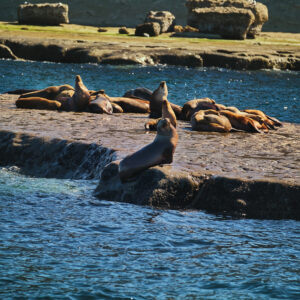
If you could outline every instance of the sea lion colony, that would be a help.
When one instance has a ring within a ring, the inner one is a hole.
[[[151,120],[145,124],[145,130],[157,130],[157,135],[153,142],[135,153],[123,159],[120,163],[119,168],[120,178],[124,182],[130,179],[143,170],[156,165],[172,162],[173,156],[177,143],[178,138],[176,128],[178,119],[186,121],[191,124],[191,129],[197,131],[220,132],[224,133],[240,131],[261,133],[276,129],[277,127],[282,126],[281,122],[259,110],[252,109],[248,109],[241,111],[235,107],[227,107],[208,98],[195,99],[186,102],[182,107],[168,101],[168,90],[166,82],[162,81],[154,92],[144,88],[139,88],[126,92],[123,97],[109,97],[103,90],[95,91],[87,89],[79,75],[77,75],[75,81],[75,88],[69,85],[53,86],[40,90],[27,92],[23,90],[16,103],[17,108],[36,109],[46,109],[50,110],[84,112],[101,113],[111,114],[116,113],[148,113]]]

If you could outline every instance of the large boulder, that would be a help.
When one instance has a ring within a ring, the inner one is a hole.
[[[161,28],[160,33],[164,33],[167,32],[172,31],[175,24],[175,17],[171,12],[167,11],[150,11],[147,15],[144,23],[155,22],[159,23]]]
[[[243,39],[247,37],[254,38],[261,30],[263,25],[268,19],[268,10],[266,6],[260,3],[254,1],[242,0],[186,0],[186,6],[188,9],[188,15],[187,24],[196,27],[202,32],[207,33],[219,34],[224,37],[239,38]]]
[[[44,25],[48,25],[53,26],[58,25],[64,23],[69,23],[68,10],[68,5],[60,3],[44,3],[42,4],[23,4],[19,5],[18,10],[18,22],[21,24]]]
[[[161,28],[159,23],[155,22],[147,22],[149,23],[144,23],[137,26],[135,31],[135,35],[138,36],[145,36],[145,34],[149,35],[150,36],[157,36],[160,34]]]

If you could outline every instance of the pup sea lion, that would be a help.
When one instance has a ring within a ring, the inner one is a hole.
[[[102,113],[111,114],[113,113],[113,108],[108,96],[105,93],[103,89],[101,92],[102,93],[99,93],[96,99],[91,101],[88,106],[88,108],[90,112],[102,114]]]
[[[21,94],[19,98],[23,98],[36,97],[45,98],[49,100],[57,100],[57,96],[63,92],[64,91],[69,90],[73,90],[75,89],[71,86],[67,84],[63,85],[57,86],[51,86],[44,89],[26,93],[25,94]]]
[[[212,110],[201,110],[195,113],[192,115],[191,120],[192,129],[197,131],[218,132],[226,133],[231,131],[232,129],[231,123],[229,121],[226,117],[219,114],[219,112]]]
[[[178,135],[176,130],[171,123],[169,119],[161,119],[158,124],[157,129],[157,134],[153,142],[144,147],[138,151],[126,157],[120,162],[119,167],[119,172],[120,178],[122,182],[130,181],[131,178],[137,175],[142,171],[153,166],[163,164],[171,163],[173,160],[173,154],[174,154],[178,139]]]
[[[122,108],[125,113],[148,113],[150,110],[149,102],[143,100],[130,98],[118,97],[109,97],[110,101],[118,105]]]
[[[22,98],[17,100],[16,102],[16,106],[17,108],[36,109],[54,110],[58,110],[61,106],[61,103],[57,101],[53,100],[49,100],[45,98],[37,97],[30,97],[26,98]]]
[[[202,99],[197,99],[191,100],[187,102],[183,105],[181,116],[182,121],[183,120],[190,121],[192,115],[196,112],[200,110],[205,110],[212,109],[218,111],[219,109],[214,100],[209,98],[200,98]]]
[[[167,99],[168,94],[168,90],[167,85],[165,81],[162,81],[157,89],[153,92],[150,103],[150,118],[160,118],[162,113],[162,105],[163,99]],[[180,117],[182,109],[182,107],[178,105],[174,104],[170,102],[170,104],[178,119]]]
[[[123,97],[128,98],[135,98],[143,100],[151,101],[153,92],[147,88],[139,87],[140,88],[133,89],[126,92],[125,93],[123,96]]]
[[[222,115],[226,117],[230,122],[233,128],[247,132],[256,132],[260,133],[261,132],[257,126],[257,123],[253,122],[255,121],[251,119],[240,114],[236,113],[226,110],[222,110],[221,112],[220,110],[220,115]]]

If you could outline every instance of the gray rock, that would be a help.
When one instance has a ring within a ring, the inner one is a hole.
[[[156,22],[160,24],[161,28],[160,33],[164,33],[167,32],[172,31],[175,24],[175,17],[171,12],[165,11],[150,11],[147,15],[145,21],[145,23],[154,22]]]
[[[189,25],[197,27],[201,32],[219,34],[224,37],[237,38],[243,39],[247,37],[254,38],[256,34],[260,33],[263,25],[268,19],[268,10],[266,6],[260,3],[256,3],[244,0],[189,0],[185,3],[188,9],[188,15],[187,22]]]
[[[58,25],[64,23],[69,23],[68,12],[69,9],[67,4],[57,3],[45,3],[41,4],[23,4],[19,5],[18,10],[18,22],[21,24],[46,25]]]
[[[159,23],[155,22],[147,22],[149,23],[144,23],[137,26],[135,31],[135,35],[138,36],[146,36],[143,34],[149,34],[149,36],[157,36],[159,35],[161,31],[161,27]]]

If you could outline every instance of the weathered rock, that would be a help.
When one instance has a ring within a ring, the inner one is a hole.
[[[18,10],[18,22],[21,24],[46,25],[58,25],[64,23],[69,23],[68,12],[68,5],[60,3],[44,3],[42,4],[23,4],[19,5]]]
[[[171,12],[167,11],[150,11],[147,15],[145,21],[145,23],[155,22],[160,24],[161,30],[160,28],[160,33],[164,33],[167,32],[172,31],[175,24],[175,17]]]
[[[185,3],[188,9],[188,24],[197,27],[201,31],[207,33],[216,33],[225,37],[242,38],[249,37],[254,38],[256,34],[260,33],[263,25],[268,19],[268,10],[266,6],[260,3],[254,3],[244,0],[189,0]],[[239,34],[236,33],[237,30],[243,32]]]
[[[159,23],[155,22],[151,22],[147,23],[141,24],[136,27],[135,34],[137,36],[144,36],[145,32],[147,34],[149,34],[149,36],[157,36],[160,34],[161,28]]]
[[[99,27],[97,31],[100,32],[105,32],[109,31],[105,28],[100,27],[100,29]]]
[[[201,179],[192,176],[185,172],[175,171],[169,166],[158,167],[154,167],[142,172],[134,181],[122,184],[119,177],[118,168],[119,162],[115,161],[107,165],[103,170],[99,184],[95,191],[95,195],[100,199],[115,201],[132,203],[140,205],[150,205],[156,207],[178,209],[184,208],[190,205],[197,191],[198,186]]]
[[[153,60],[150,56],[139,53],[117,52],[119,53],[115,53],[103,56],[101,59],[101,63],[103,64],[120,65],[125,65],[150,64],[154,64]]]
[[[10,48],[4,45],[0,44],[0,57],[3,58],[14,59],[18,59],[16,55],[12,52]]]
[[[171,65],[183,66],[194,67],[202,67],[203,65],[203,60],[200,55],[195,54],[178,52],[171,52],[171,51],[167,54],[162,54],[155,56],[155,59],[157,63]]]

